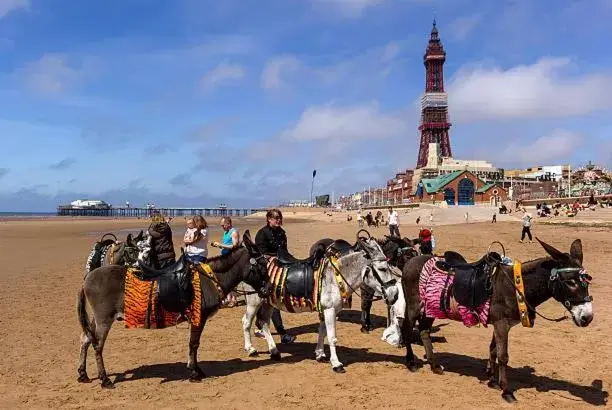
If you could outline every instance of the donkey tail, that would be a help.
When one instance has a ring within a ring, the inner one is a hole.
[[[77,312],[80,325],[84,333],[92,343],[95,347],[97,345],[97,341],[95,336],[91,329],[89,320],[86,309],[86,302],[85,293],[83,288],[81,288],[78,295]]]

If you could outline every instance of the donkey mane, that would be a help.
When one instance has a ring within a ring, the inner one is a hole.
[[[222,273],[226,272],[242,257],[243,253],[249,251],[244,247],[238,247],[230,250],[230,252],[224,255],[220,255],[212,257],[207,259],[205,263],[209,265],[211,269],[216,273]]]

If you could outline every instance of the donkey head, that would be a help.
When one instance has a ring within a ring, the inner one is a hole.
[[[362,273],[364,283],[377,292],[382,294],[385,300],[388,305],[393,305],[397,299],[399,294],[397,282],[390,269],[386,256],[377,241],[373,238],[358,237],[357,245],[357,249],[363,252],[365,257],[371,262],[364,268]]]
[[[250,257],[249,262],[249,270],[244,273],[243,281],[248,284],[258,291],[259,295],[263,298],[270,296],[270,286],[267,270],[267,263],[266,258],[251,239],[249,230],[246,230],[243,236],[243,243],[248,252]]]
[[[564,253],[536,238],[547,253],[551,256],[552,260],[545,264],[545,268],[550,269],[549,285],[554,299],[563,304],[570,313],[575,324],[580,327],[585,327],[589,325],[593,319],[593,308],[592,304],[593,298],[589,294],[589,285],[592,278],[582,266],[583,258],[582,245],[580,239],[577,239],[571,244],[569,253]]]

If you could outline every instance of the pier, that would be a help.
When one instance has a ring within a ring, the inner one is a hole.
[[[96,208],[78,208],[68,205],[61,205],[57,207],[57,216],[73,216],[96,217],[123,217],[148,218],[155,214],[160,214],[169,217],[192,216],[200,215],[211,217],[220,217],[224,216],[241,217],[250,215],[261,210],[250,208],[148,208],[126,207]]]

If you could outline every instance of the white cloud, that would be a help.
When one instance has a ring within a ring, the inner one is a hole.
[[[45,94],[59,94],[66,91],[73,86],[81,82],[95,72],[100,69],[100,63],[98,59],[92,57],[84,59],[80,66],[73,66],[69,64],[65,55],[49,53],[51,54],[44,54],[39,60],[32,62],[26,64],[24,71],[26,82],[30,88],[37,92]]]
[[[532,65],[521,65],[505,70],[498,67],[487,69],[481,67],[462,69],[454,77],[448,89],[451,114],[454,119],[461,122],[496,119],[506,119],[553,118],[557,117],[580,116],[601,110],[612,110],[612,73],[591,73],[580,76],[564,75],[564,70],[570,67],[570,58],[542,58]]]
[[[385,0],[311,0],[314,6],[329,6],[346,17],[353,18],[360,17],[364,12],[368,8],[382,4]]]
[[[482,18],[482,15],[476,13],[476,15],[460,17],[456,19],[451,23],[449,28],[451,34],[454,39],[460,41],[465,39],[476,27]]]
[[[4,18],[5,16],[14,11],[21,9],[29,10],[31,4],[31,0],[0,0],[0,19]]]
[[[245,77],[246,73],[245,68],[239,65],[226,63],[221,63],[216,67],[202,77],[201,84],[206,88],[214,88],[235,83],[236,81]]]
[[[336,107],[331,104],[309,107],[302,114],[295,126],[282,133],[282,138],[298,141],[306,141],[325,140],[329,142],[334,141],[343,141],[348,142],[356,140],[379,139],[398,135],[406,131],[408,124],[398,115],[381,112],[377,103],[358,105],[343,107]]]
[[[262,73],[261,80],[261,87],[265,89],[275,89],[282,88],[287,85],[282,77],[285,74],[294,72],[300,69],[301,65],[300,60],[292,56],[280,56],[271,59],[267,62]]]
[[[503,152],[504,159],[511,162],[531,165],[551,162],[560,163],[566,163],[572,155],[576,149],[582,146],[584,140],[582,135],[571,131],[560,129],[555,129],[548,135],[539,138],[528,144],[513,143],[506,148]]]

